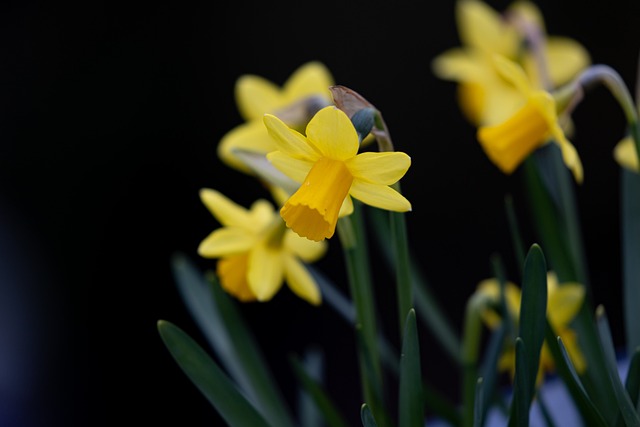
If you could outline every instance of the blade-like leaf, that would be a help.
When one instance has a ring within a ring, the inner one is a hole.
[[[640,427],[640,417],[625,388],[620,378],[615,355],[615,350],[610,332],[609,324],[606,315],[602,306],[599,306],[597,312],[597,326],[599,335],[605,355],[609,378],[612,384],[618,406],[627,427]]]
[[[162,340],[174,359],[183,371],[231,427],[269,427],[269,425],[239,391],[231,380],[198,344],[181,329],[168,321],[160,320],[157,326]]]
[[[481,376],[477,382],[476,386],[476,390],[474,404],[474,418],[473,427],[482,427],[484,420],[484,410],[485,402],[484,404],[483,384],[483,380]]]
[[[630,358],[629,366],[625,383],[625,387],[629,395],[632,402],[637,409],[640,404],[639,400],[640,396],[640,346],[635,351]]]
[[[296,357],[291,357],[290,361],[293,367],[294,373],[305,390],[311,398],[322,415],[327,424],[331,427],[347,427],[348,425],[325,392],[321,386],[306,370],[302,363]]]
[[[606,427],[607,423],[604,419],[586,391],[576,371],[560,338],[553,330],[547,321],[546,332],[546,338],[547,344],[555,362],[557,372],[562,379],[578,409],[581,416],[586,426],[593,427]]]
[[[538,371],[541,350],[545,335],[547,295],[547,270],[545,258],[541,249],[537,244],[533,244],[526,257],[523,273],[522,293],[520,311],[519,334],[527,348],[526,359],[528,380],[525,384],[529,387],[526,395],[532,399],[535,393],[536,378]]]
[[[424,413],[422,385],[422,376],[420,362],[420,356],[415,311],[414,309],[410,309],[406,317],[400,362],[399,395],[399,427],[422,427],[424,424]]]
[[[173,272],[179,289],[189,310],[213,349],[220,358],[221,362],[246,396],[267,420],[274,425],[292,427],[293,422],[283,398],[256,342],[236,308],[235,303],[222,289],[214,276],[210,275],[210,281],[203,276],[185,255],[177,254],[172,261]]]
[[[509,427],[528,427],[529,423],[529,415],[531,399],[530,391],[532,388],[529,383],[531,379],[528,371],[529,367],[529,355],[526,354],[526,348],[522,339],[518,337],[515,342],[515,380],[513,397],[509,420]]]
[[[367,404],[363,404],[361,407],[361,419],[363,426],[364,427],[377,427],[377,424]]]
[[[627,354],[631,355],[640,345],[640,311],[637,304],[640,300],[640,254],[640,175],[622,167],[621,174],[621,226],[623,281],[623,301]]]

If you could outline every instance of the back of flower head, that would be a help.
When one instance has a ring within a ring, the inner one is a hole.
[[[262,122],[262,115],[267,113],[276,115],[289,125],[297,129],[304,129],[312,115],[321,108],[331,103],[329,88],[333,83],[333,77],[327,68],[319,61],[310,61],[298,67],[281,87],[263,77],[252,74],[245,74],[237,79],[235,87],[235,96],[238,109],[245,122],[228,131],[219,142],[217,150],[219,158],[228,166],[251,175],[253,170],[238,156],[242,151],[264,155],[275,149],[275,145],[269,136]]]

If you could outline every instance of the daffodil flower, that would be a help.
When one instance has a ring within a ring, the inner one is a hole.
[[[515,61],[519,61],[536,88],[544,88],[543,81],[535,52],[530,49],[523,49],[525,36],[507,16],[517,16],[545,32],[543,18],[539,10],[533,3],[526,1],[517,1],[511,4],[504,14],[500,14],[485,3],[479,0],[459,0],[456,5],[456,20],[461,43],[460,47],[450,49],[437,56],[432,63],[434,73],[440,78],[457,82],[460,107],[468,120],[476,126],[498,123],[510,115],[521,101],[521,95],[509,84],[503,80],[495,68],[492,58],[495,55],[500,55]],[[546,68],[545,73],[552,87],[555,88],[569,81],[590,64],[589,53],[577,42],[569,38],[545,35],[541,48]]]
[[[577,314],[584,300],[585,292],[584,287],[577,283],[568,283],[558,284],[557,277],[554,272],[548,272],[547,279],[548,298],[546,315],[549,322],[556,334],[560,336],[573,364],[579,374],[586,370],[586,361],[578,345],[576,332],[570,328],[570,324]],[[521,300],[521,291],[513,282],[507,282],[505,288],[505,301],[510,318],[516,321],[519,317]],[[489,301],[491,306],[498,306],[500,299],[500,287],[496,278],[482,280],[475,291],[481,294]],[[541,351],[539,369],[537,376],[538,385],[542,381],[544,374],[555,370],[555,365],[549,349],[545,341]],[[499,369],[510,373],[513,379],[515,371],[515,348],[512,344],[506,348],[498,363]],[[493,308],[488,307],[480,313],[484,322],[490,329],[495,329],[500,323],[502,319]]]
[[[575,148],[566,137],[560,125],[555,100],[551,94],[543,90],[538,90],[534,88],[521,67],[516,63],[500,56],[495,56],[494,60],[496,68],[504,79],[510,82],[524,97],[524,104],[512,115],[503,122],[490,126],[482,126],[478,129],[477,136],[483,149],[491,161],[505,173],[510,174],[523,162],[526,157],[539,147],[551,140],[558,144],[562,153],[563,161],[572,172],[576,181],[581,184],[583,177],[583,171],[580,159]]]
[[[213,189],[204,189],[200,191],[200,199],[222,226],[211,233],[199,244],[198,253],[205,258],[219,258],[216,271],[222,287],[229,293],[242,301],[267,301],[273,298],[285,281],[296,295],[314,305],[320,304],[322,299],[318,286],[304,265],[322,257],[326,251],[326,242],[314,242],[300,237],[286,228],[282,219],[267,200],[259,199],[247,210]]]
[[[317,112],[306,127],[306,136],[291,128],[276,116],[269,114],[264,115],[264,122],[278,149],[268,154],[267,158],[273,165],[295,181],[302,183],[298,190],[288,199],[280,211],[286,225],[301,236],[317,241],[333,236],[341,207],[352,204],[351,196],[371,206],[393,211],[404,212],[411,210],[411,203],[391,186],[401,179],[410,166],[410,156],[400,152],[365,152],[358,154],[359,142],[357,133],[348,116],[341,110],[333,106],[328,106]]]
[[[619,165],[637,173],[640,173],[640,168],[638,159],[638,155],[632,136],[627,136],[620,141],[614,148],[614,158]]]
[[[269,152],[275,150],[275,144],[268,135],[262,121],[264,113],[274,114],[291,126],[302,129],[307,123],[309,119],[318,109],[331,104],[331,96],[329,88],[333,83],[333,78],[323,63],[311,61],[298,68],[281,87],[262,77],[250,74],[241,76],[237,81],[235,87],[236,102],[240,113],[245,122],[226,133],[221,140],[217,149],[219,158],[227,165],[245,173],[253,172],[234,152],[240,150],[266,155]]]

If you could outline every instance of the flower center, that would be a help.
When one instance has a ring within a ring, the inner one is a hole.
[[[250,289],[247,281],[248,259],[248,252],[243,254],[222,258],[218,260],[216,272],[219,278],[221,286],[230,294],[234,296],[243,302],[255,301],[256,297]]]
[[[349,191],[353,181],[353,177],[343,161],[322,157],[313,166],[301,186],[289,199],[282,208],[280,212],[288,227],[301,236],[312,240],[319,241],[333,236],[340,209]]]

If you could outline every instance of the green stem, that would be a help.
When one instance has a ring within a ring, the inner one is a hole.
[[[391,234],[396,264],[396,284],[400,334],[401,338],[404,331],[404,322],[409,311],[413,306],[412,284],[411,279],[409,256],[408,242],[405,217],[403,213],[399,212],[390,212],[390,216]],[[396,183],[396,188],[399,192],[399,183]]]
[[[464,330],[463,334],[462,351],[463,380],[462,391],[462,405],[463,409],[462,420],[462,427],[472,427],[474,424],[474,407],[477,379],[478,381],[478,359],[481,340],[482,326],[480,315],[480,311],[484,304],[485,298],[479,294],[475,294],[468,300],[465,313]]]
[[[354,303],[356,314],[356,330],[361,334],[361,338],[358,342],[361,383],[364,397],[381,427],[385,425],[386,418],[382,404],[382,372],[377,343],[377,319],[375,313],[375,304],[369,268],[369,261],[362,221],[361,208],[359,202],[354,202],[354,211],[352,215],[340,219],[337,225],[346,265],[351,296]]]

